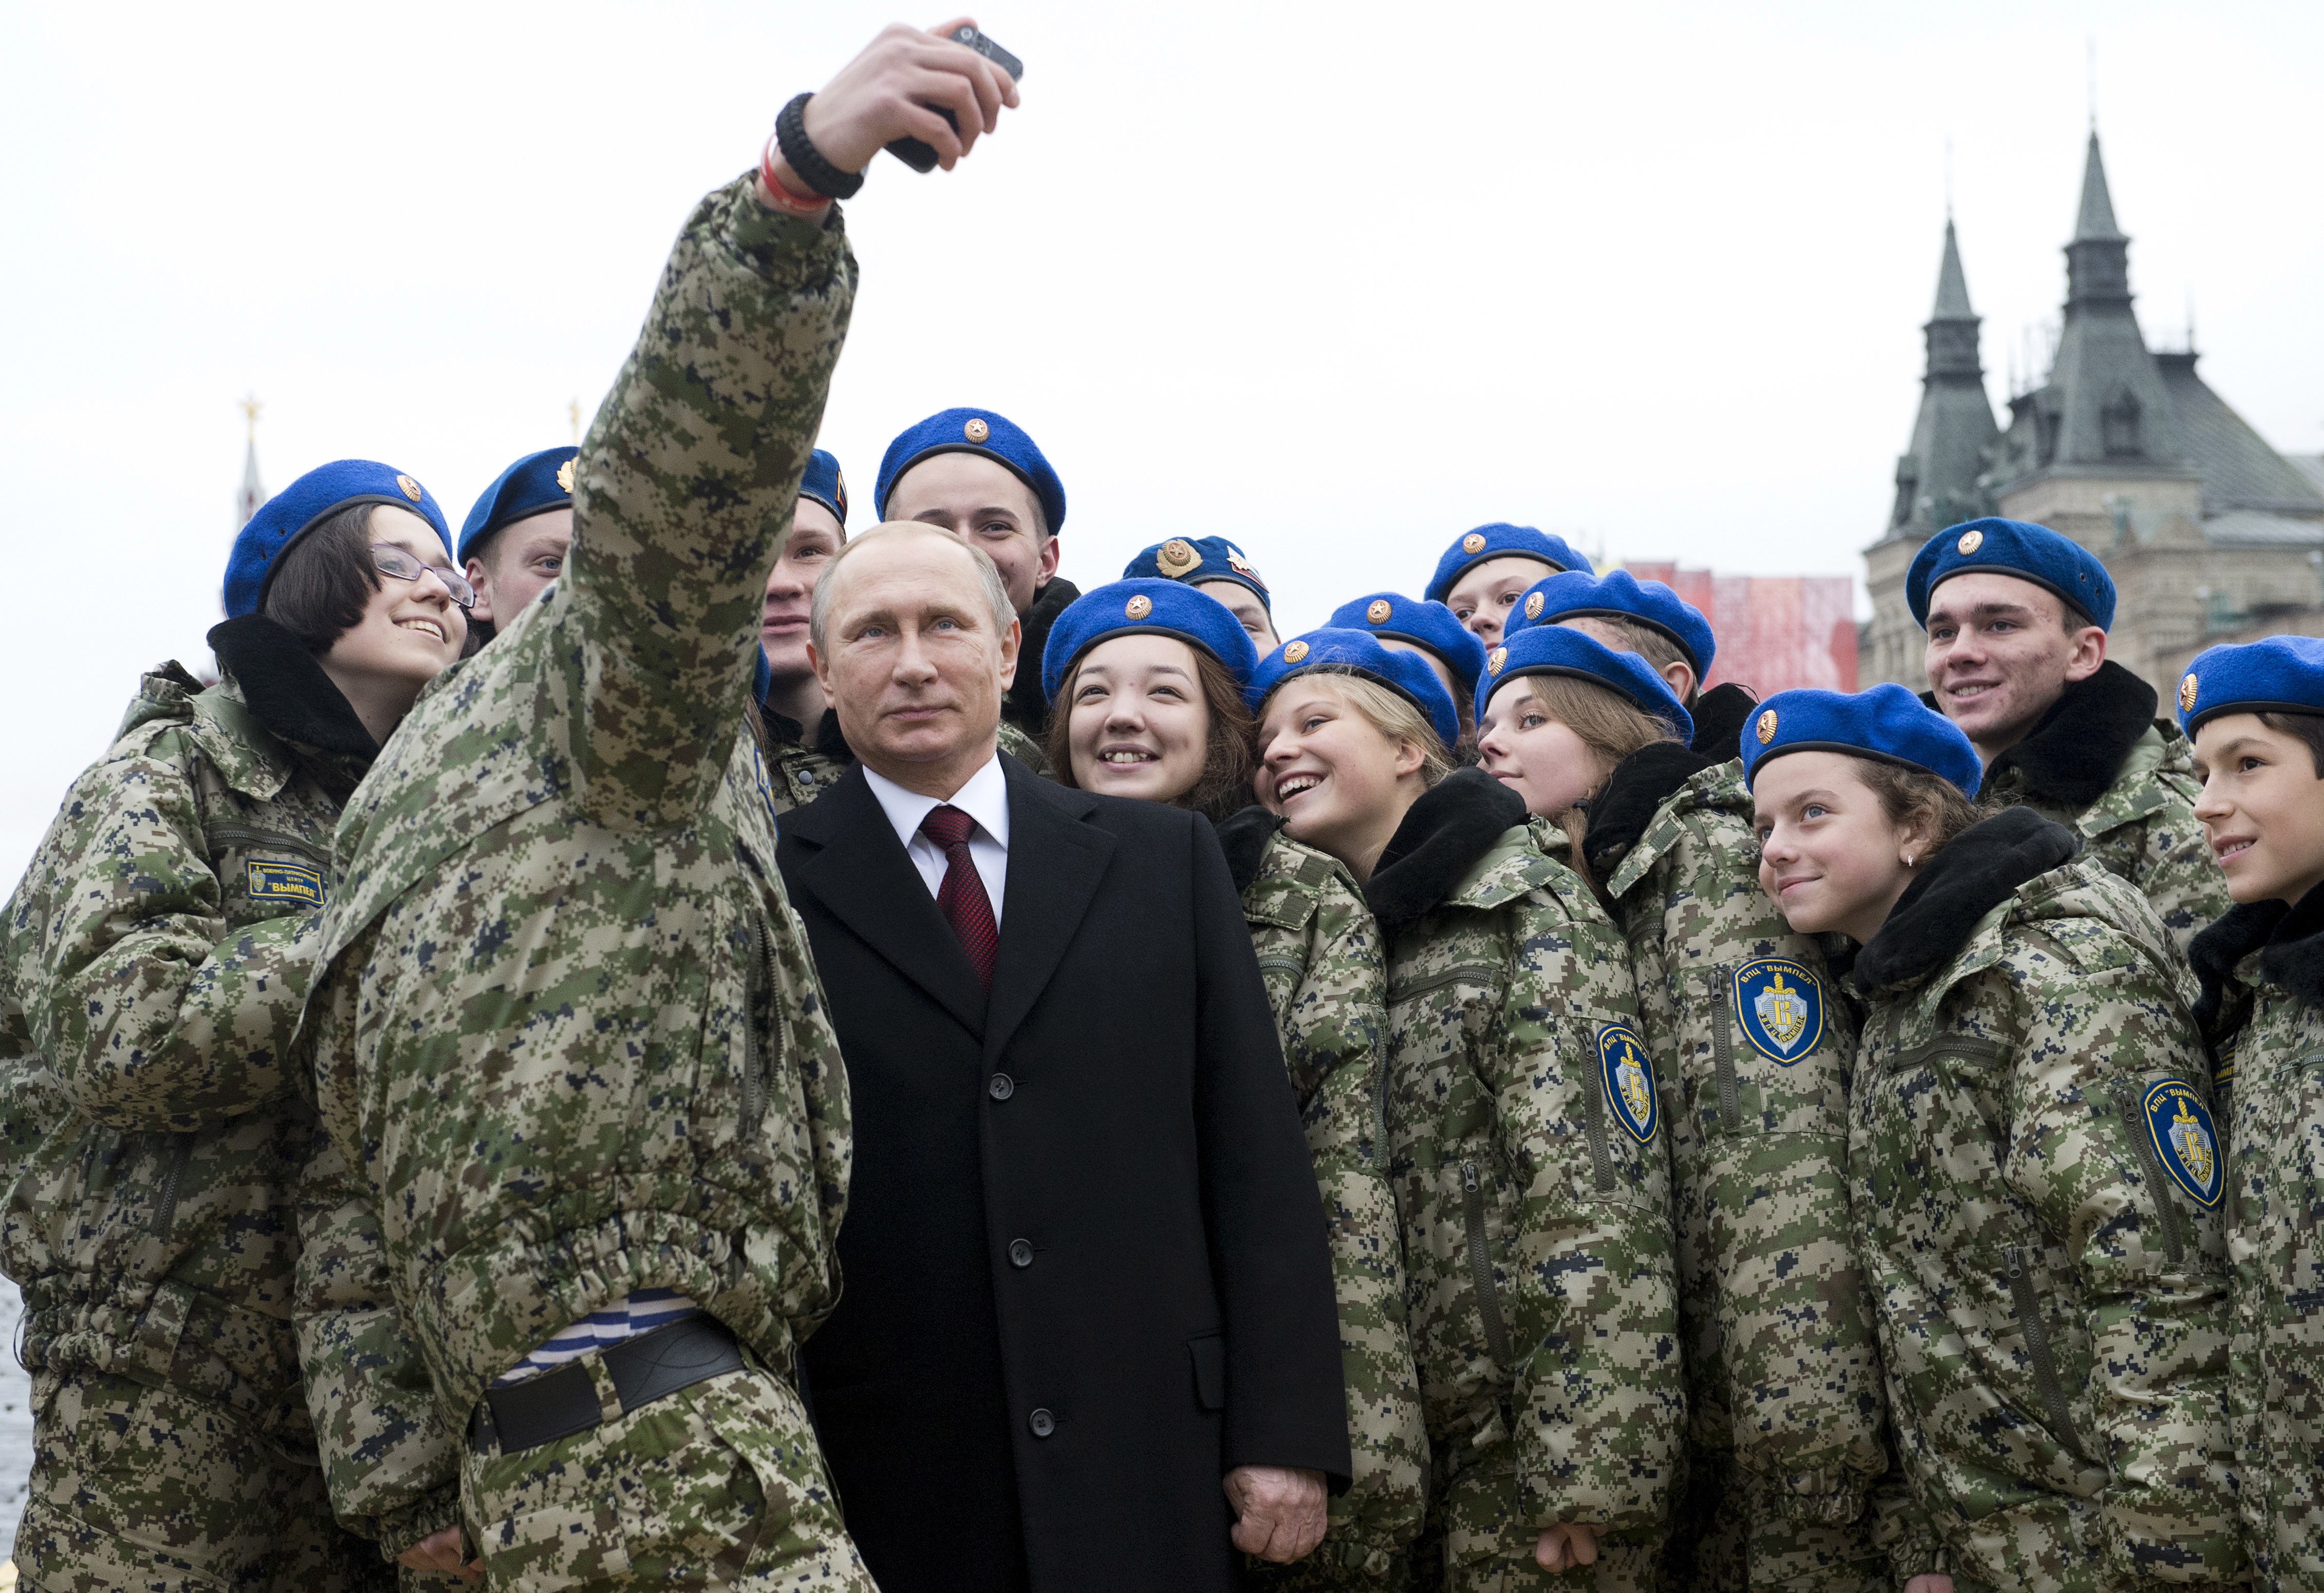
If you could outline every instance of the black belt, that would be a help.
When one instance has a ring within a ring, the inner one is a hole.
[[[623,1414],[692,1385],[742,1367],[746,1363],[733,1331],[715,1318],[704,1312],[616,1342],[597,1351],[615,1386]],[[471,1445],[478,1453],[490,1453],[496,1443],[503,1453],[521,1451],[591,1428],[603,1419],[599,1395],[586,1366],[571,1361],[513,1385],[486,1389],[471,1420]]]

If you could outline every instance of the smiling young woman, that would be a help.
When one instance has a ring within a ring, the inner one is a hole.
[[[1595,1563],[1600,1587],[1648,1587],[1675,1467],[1683,1401],[1679,1377],[1666,1143],[1622,941],[1583,882],[1537,846],[1522,796],[1482,771],[1451,768],[1460,723],[1441,679],[1424,657],[1354,629],[1323,629],[1296,639],[1261,662],[1249,694],[1261,721],[1257,792],[1290,834],[1336,857],[1360,881],[1386,953],[1384,1160],[1398,1197],[1411,1334],[1432,1467],[1431,1515],[1441,1526],[1417,1551],[1428,1579],[1457,1590],[1502,1586]]]
[[[2094,1533],[2126,1562],[2182,1566],[2189,1581],[2230,1583],[2244,1576],[2223,1416],[2228,1321],[2220,1214],[2223,1167],[2200,1041],[2169,932],[2137,890],[2077,854],[2073,833],[2024,807],[1981,819],[1971,800],[1984,769],[1966,734],[1902,687],[1886,684],[1858,695],[1796,690],[1768,698],[1742,741],[1766,890],[1795,932],[1842,934],[1859,943],[1851,974],[1865,1008],[1850,1088],[1847,1177],[1913,1508],[1895,1563],[1912,1593],[1950,1587],[1942,1564],[1984,1586],[2032,1586],[2087,1554]],[[2008,1421],[1941,1421],[1936,1412],[2011,1412]]]

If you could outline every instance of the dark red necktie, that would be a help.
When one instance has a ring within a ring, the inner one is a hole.
[[[976,823],[969,814],[949,806],[938,806],[927,815],[919,828],[945,852],[947,866],[936,902],[954,932],[986,994],[991,992],[998,949],[998,932],[989,896],[967,844]]]

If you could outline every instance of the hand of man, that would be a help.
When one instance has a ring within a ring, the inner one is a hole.
[[[472,1583],[480,1582],[484,1574],[481,1560],[464,1561],[462,1556],[462,1531],[457,1525],[431,1533],[398,1556],[397,1564],[415,1570],[456,1575]]]
[[[1019,105],[1017,85],[1001,68],[946,36],[973,20],[961,16],[927,32],[892,23],[808,101],[802,116],[807,135],[825,159],[843,171],[861,171],[887,143],[906,136],[917,137],[935,149],[941,168],[950,171],[982,134],[995,130],[1001,107]],[[956,132],[931,106],[950,110],[958,124]]]
[[[1326,1526],[1326,1487],[1321,1471],[1264,1466],[1245,1466],[1233,1469],[1223,1479],[1223,1487],[1239,1518],[1230,1535],[1236,1548],[1272,1562],[1289,1563],[1307,1554],[1322,1541]]]
[[[1535,1552],[1537,1563],[1551,1573],[1595,1563],[1598,1557],[1597,1527],[1591,1524],[1559,1523],[1541,1530]]]
[[[1954,1583],[1948,1573],[1920,1573],[1909,1579],[1905,1585],[1904,1593],[1954,1593]]]

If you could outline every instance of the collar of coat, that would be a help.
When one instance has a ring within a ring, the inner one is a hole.
[[[1697,752],[1709,755],[1715,762],[1738,759],[1741,733],[1753,716],[1758,699],[1748,688],[1730,681],[1700,692],[1690,712],[1696,730],[1692,748]]]
[[[1599,879],[1610,879],[1619,871],[1628,854],[1636,847],[1665,805],[1701,773],[1720,767],[1721,760],[1673,741],[1654,742],[1622,760],[1591,801],[1583,845],[1584,857]]]
[[[353,707],[307,647],[287,629],[263,615],[253,613],[226,621],[210,631],[208,639],[224,673],[235,681],[247,707],[265,729],[283,741],[369,762],[379,749]]]
[[[844,763],[853,763],[854,757],[841,731],[835,709],[826,707],[817,723],[812,751]],[[762,707],[762,717],[767,728],[770,745],[779,749],[806,745],[805,728],[799,722]]]
[[[1346,894],[1360,902],[1361,897],[1335,858],[1281,833],[1283,820],[1254,804],[1222,820],[1216,830],[1248,921],[1288,931],[1305,929],[1323,907],[1334,877],[1343,878]]]
[[[1857,955],[1851,974],[1858,989],[1869,995],[1892,992],[1921,981],[1958,958],[1988,918],[2002,916],[2021,887],[2071,860],[2080,843],[2070,830],[2026,808],[2011,808],[1961,833],[1924,864],[1879,930]]]
[[[2202,991],[2195,1013],[2207,1036],[2216,1039],[2213,1030],[2225,1012],[2230,982],[2260,981],[2281,988],[2304,1006],[2324,1006],[2324,886],[2319,886],[2292,906],[2273,899],[2237,905],[2194,938],[2188,953]],[[2243,966],[2256,953],[2256,967]]]
[[[1511,787],[1474,768],[1457,770],[1421,796],[1406,815],[1375,869],[1364,894],[1387,937],[1434,908],[1458,897],[1465,899],[1513,847],[1535,855],[1524,800]]]
[[[1248,891],[1259,876],[1273,838],[1286,821],[1255,802],[1220,822],[1214,828],[1239,895]]]
[[[2043,805],[2080,809],[2096,803],[2116,782],[2137,743],[2155,728],[2155,690],[2111,659],[2089,678],[2070,685],[2025,739],[1999,755],[1987,771],[1980,796],[1995,801],[2006,791]],[[1923,701],[1941,711],[1934,693],[1923,693]]]
[[[1081,595],[1080,588],[1061,576],[1053,576],[1037,594],[1033,605],[1019,616],[1021,627],[1017,671],[1006,695],[1005,715],[1038,743],[1041,741],[1047,724],[1049,704],[1043,690],[1041,661],[1050,630],[1062,612]]]

